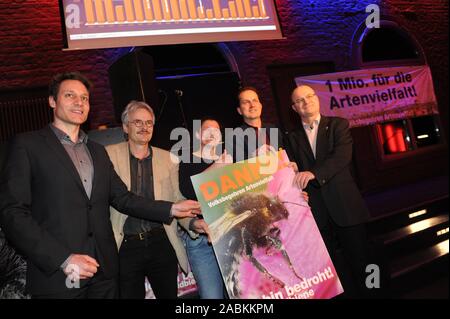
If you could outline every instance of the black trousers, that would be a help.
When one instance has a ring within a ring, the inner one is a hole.
[[[344,289],[343,297],[348,298],[371,298],[373,293],[370,289],[366,287],[366,276],[367,278],[366,268],[371,262],[369,251],[369,243],[365,224],[360,224],[352,226],[344,227],[339,226],[330,219],[326,225],[319,228],[323,239],[340,279]]]
[[[79,286],[79,288],[74,287],[62,292],[55,293],[43,295],[32,295],[32,299],[117,299],[119,296],[118,277],[110,278],[106,278],[103,274],[100,267],[97,272],[92,278],[86,280],[82,280],[82,282]]]
[[[119,280],[120,286],[120,299],[141,299],[145,298],[145,276],[148,280],[157,299],[176,299],[178,290],[177,275],[178,277],[178,264],[176,255],[164,229],[162,228],[145,235],[142,241],[138,236],[129,237],[125,237],[119,250],[120,270]]]

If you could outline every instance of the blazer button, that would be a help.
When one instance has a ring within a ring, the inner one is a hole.
[[[322,184],[326,184],[324,183],[326,182],[324,178],[322,181]]]
[[[93,235],[93,232],[89,232],[88,235],[90,237],[94,236]]]
[[[92,210],[92,205],[90,204],[87,206],[88,210]]]

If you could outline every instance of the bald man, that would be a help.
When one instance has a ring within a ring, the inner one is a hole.
[[[296,162],[299,170],[295,179],[297,186],[309,193],[312,212],[343,284],[346,297],[367,296],[367,289],[365,285],[365,269],[368,263],[367,250],[367,239],[365,224],[369,217],[368,211],[350,172],[352,153],[352,138],[350,134],[348,121],[342,118],[325,116],[320,114],[320,100],[311,87],[302,85],[296,88],[292,93],[292,108],[299,116],[299,128],[288,135],[289,147],[288,151],[290,159]]]

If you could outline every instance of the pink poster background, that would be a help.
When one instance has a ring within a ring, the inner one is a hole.
[[[324,299],[331,298],[343,292],[340,282],[309,207],[300,194],[298,189],[292,186],[293,180],[295,174],[291,168],[286,167],[277,171],[272,181],[268,183],[267,193],[279,199],[285,206],[289,212],[289,217],[276,223],[281,231],[280,238],[291,260],[297,274],[305,279],[299,280],[283,259],[280,252],[269,256],[264,249],[260,249],[253,254],[270,272],[275,273],[286,285],[283,289],[266,277],[253,266],[250,261],[244,259],[241,263],[241,283],[242,291],[241,298],[273,298]]]
[[[234,299],[330,299],[344,291],[316,224],[308,204],[301,195],[301,191],[293,184],[295,173],[288,165],[289,161],[285,152],[281,151],[276,155],[272,156],[271,161],[279,160],[274,173],[268,175],[260,173],[259,178],[241,188],[244,192],[241,197],[235,197],[217,207],[215,214],[220,213],[220,217],[209,223],[215,251],[229,297]],[[245,169],[246,162],[241,162],[217,169],[204,175],[196,175],[197,181],[205,181],[229,174],[238,169]],[[208,223],[208,209],[202,206],[203,215]],[[266,181],[262,186],[254,187],[262,181]]]

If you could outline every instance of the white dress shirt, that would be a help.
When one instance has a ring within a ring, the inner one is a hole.
[[[306,124],[306,123],[302,121],[302,123],[309,141],[312,151],[314,155],[314,159],[316,156],[316,146],[318,130],[319,125],[321,117],[319,113],[317,118],[313,120],[312,124]]]

